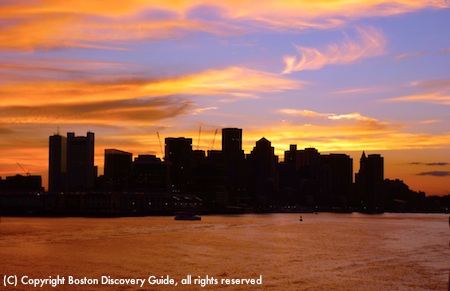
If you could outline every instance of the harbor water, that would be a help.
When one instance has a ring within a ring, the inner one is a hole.
[[[177,221],[170,217],[86,218],[34,218],[2,217],[0,224],[0,290],[246,290],[448,290],[450,255],[450,235],[448,214],[383,214],[379,215],[314,213],[308,214],[211,215],[202,217],[202,221]],[[37,288],[33,287],[31,279],[52,279],[65,278],[57,287],[52,287],[49,280]],[[146,281],[142,285],[129,281],[124,279],[141,279]],[[12,284],[14,280],[18,281],[15,288]],[[70,276],[72,284],[68,282]]]

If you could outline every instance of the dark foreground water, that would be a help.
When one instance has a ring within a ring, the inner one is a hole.
[[[300,214],[244,215],[234,216],[204,216],[202,221],[176,221],[171,217],[111,218],[106,219],[90,218],[24,218],[2,217],[0,224],[0,290],[209,290],[213,289],[246,290],[447,290],[450,264],[450,236],[448,215],[432,214],[389,214],[377,215],[320,213],[316,214],[302,214],[303,221],[299,221]],[[17,287],[3,286],[17,282]],[[172,278],[175,285],[166,285]],[[34,288],[33,283],[44,286]]]

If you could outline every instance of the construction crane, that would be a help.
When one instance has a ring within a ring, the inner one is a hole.
[[[215,140],[218,130],[219,129],[216,129],[214,135],[212,143],[211,150],[213,150]]]
[[[17,165],[26,173],[26,176],[30,176],[30,175],[29,171],[25,170],[17,161]]]
[[[199,150],[200,144],[201,129],[201,125],[199,128],[198,139],[197,146],[197,150]]]
[[[157,136],[159,141],[160,148],[162,156],[162,160],[166,159],[164,157],[164,152],[162,146],[160,137],[159,132],[157,132]]]

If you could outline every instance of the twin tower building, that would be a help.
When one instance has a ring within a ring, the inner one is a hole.
[[[56,134],[49,137],[49,177],[48,186],[49,192],[81,191],[92,190],[97,176],[97,169],[94,165],[94,133],[88,131],[87,136],[75,136],[75,133],[69,132],[66,137]]]

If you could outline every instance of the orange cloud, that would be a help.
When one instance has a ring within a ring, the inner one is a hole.
[[[384,53],[386,45],[386,39],[381,31],[373,27],[371,27],[364,29],[357,29],[360,39],[356,41],[348,39],[344,42],[340,44],[336,44],[328,45],[322,52],[320,49],[295,46],[301,57],[298,61],[296,56],[288,56],[284,58],[285,66],[283,74],[288,74],[296,71],[309,70],[316,70],[331,64],[345,64],[352,63],[358,60],[365,58],[378,56]]]
[[[154,40],[175,38],[179,38],[183,36],[185,31],[202,31],[214,34],[226,34],[226,29],[222,28],[220,24],[204,21],[176,19],[144,21],[138,20],[117,22],[115,19],[111,20],[108,19],[101,22],[88,21],[72,15],[58,15],[54,17],[42,16],[35,16],[28,22],[23,22],[19,25],[8,27],[1,32],[0,39],[0,49],[7,50],[24,50],[28,51],[75,47],[83,48],[125,50],[129,49],[122,44],[126,41]]]
[[[420,81],[411,83],[410,86],[418,89],[418,93],[406,96],[396,97],[385,99],[385,101],[390,102],[420,102],[446,105],[450,105],[450,78],[444,79],[439,79]]]
[[[5,123],[19,123],[48,124],[52,123],[65,124],[77,123],[80,124],[109,124],[113,123],[124,124],[152,124],[160,120],[188,113],[188,108],[192,106],[191,102],[174,98],[156,98],[148,100],[133,100],[102,102],[98,102],[79,104],[73,104],[43,105],[39,106],[29,105],[0,107],[0,122]]]
[[[438,120],[434,119],[432,120],[424,120],[419,122],[419,124],[429,124],[438,123],[442,122],[442,120]]]
[[[20,86],[30,84],[38,84],[49,82],[48,80],[60,80],[85,79],[90,78],[92,83],[95,80],[100,80],[106,78],[110,80],[119,74],[123,78],[130,74],[130,70],[137,70],[135,65],[118,62],[108,62],[70,59],[49,59],[22,57],[14,59],[14,61],[8,60],[4,60],[0,61],[0,91],[3,84],[5,89],[9,85]],[[114,76],[111,75],[111,71],[114,71]]]
[[[355,120],[361,124],[368,125],[372,127],[383,127],[388,124],[385,122],[381,122],[376,119],[364,116],[357,112],[346,114],[340,114],[340,115],[332,113],[320,113],[308,110],[283,109],[282,109],[277,112],[284,114],[295,116],[300,116],[314,118],[325,118],[331,120]]]
[[[193,109],[192,112],[193,115],[196,115],[203,112],[211,110],[216,110],[219,108],[214,106],[213,106],[211,107],[205,107]]]
[[[230,18],[252,19],[264,23],[270,23],[282,27],[296,27],[301,29],[312,27],[335,27],[344,23],[346,19],[352,19],[364,17],[387,16],[411,12],[421,9],[428,8],[444,8],[449,7],[448,3],[441,1],[405,0],[377,0],[365,1],[343,0],[322,0],[310,1],[306,0],[294,1],[240,1],[232,0],[220,2],[216,5],[221,6],[226,11],[226,15]]]
[[[318,113],[313,111],[307,110],[288,109],[279,109],[278,112],[289,115],[295,116],[314,117],[326,118],[331,115],[330,114],[322,113]]]
[[[178,38],[184,36],[186,31],[201,31],[219,35],[228,34],[236,28],[225,23],[199,19],[190,19],[183,16],[190,8],[191,4],[185,3],[179,7],[170,4],[166,5],[156,1],[115,1],[106,5],[104,1],[94,0],[82,4],[78,1],[66,1],[62,3],[58,1],[48,0],[40,3],[26,4],[13,4],[3,6],[0,15],[4,22],[0,26],[2,30],[0,37],[0,49],[7,50],[24,50],[29,51],[71,47],[124,50],[123,42],[157,39],[165,39]],[[146,11],[167,11],[166,17],[146,17]]]
[[[443,96],[436,93],[432,93],[428,94],[423,94],[406,96],[391,98],[386,100],[386,101],[395,102],[421,102],[439,104],[446,105],[450,105],[450,95]]]
[[[231,67],[220,70],[208,70],[200,73],[172,79],[154,80],[141,79],[128,81],[120,80],[113,82],[104,82],[84,80],[76,81],[49,81],[16,83],[0,85],[0,90],[2,94],[2,106],[19,106],[25,104],[43,105],[62,104],[72,104],[93,103],[103,101],[112,101],[127,100],[139,98],[149,98],[180,94],[193,95],[215,95],[237,97],[260,92],[278,92],[287,90],[300,89],[304,83],[297,81],[291,80],[272,73],[239,67]]]
[[[411,12],[428,8],[440,9],[450,7],[445,1],[396,0],[355,1],[351,0],[283,1],[245,1],[227,0],[216,2],[201,0],[162,1],[150,0],[120,0],[109,3],[100,0],[82,1],[69,0],[65,1],[48,0],[40,1],[18,1],[3,5],[0,13],[2,33],[0,37],[0,50],[37,50],[70,47],[113,49],[127,49],[122,46],[122,41],[128,41],[152,39],[164,39],[184,36],[188,33],[199,31],[219,35],[234,35],[249,32],[275,30],[299,31],[312,28],[321,29],[335,28],[355,19],[366,17],[387,16]]]

